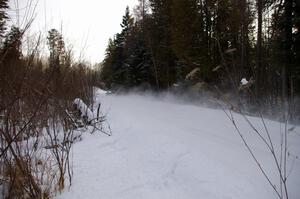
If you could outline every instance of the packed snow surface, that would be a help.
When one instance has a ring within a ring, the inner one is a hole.
[[[114,135],[110,137],[100,133],[86,134],[81,142],[75,144],[73,151],[74,177],[72,186],[56,198],[60,199],[197,199],[201,198],[210,199],[273,199],[277,197],[261,173],[230,122],[222,110],[204,108],[179,102],[175,100],[138,95],[106,95],[102,92],[98,92],[97,100],[101,102]],[[279,187],[279,178],[276,172],[273,159],[264,144],[258,140],[254,133],[240,115],[234,114],[236,122],[272,181]],[[289,173],[288,184],[291,199],[300,199],[300,161],[296,156],[300,154],[300,144],[299,127],[289,133],[289,146],[288,169]],[[265,120],[276,148],[280,149],[280,133],[284,127],[282,123]],[[263,132],[263,126],[260,118],[249,118],[259,130]]]

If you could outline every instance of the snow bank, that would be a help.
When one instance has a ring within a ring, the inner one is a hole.
[[[102,95],[111,94],[111,91],[107,91],[96,87],[94,87],[95,95],[96,96]]]
[[[99,94],[97,95],[102,94],[107,94],[108,91],[103,90],[101,89],[97,89],[96,92],[96,94]]]
[[[94,119],[95,117],[93,113],[88,107],[80,98],[76,98],[73,103],[75,106],[76,104],[76,108],[80,110],[81,114],[81,117],[87,117],[87,120],[90,121]]]
[[[246,78],[242,78],[241,83],[243,85],[247,85],[248,83],[247,79]]]

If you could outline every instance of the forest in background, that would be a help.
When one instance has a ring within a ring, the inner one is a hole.
[[[138,87],[159,91],[164,90],[170,90],[178,86],[183,93],[190,86],[198,87],[199,92],[206,91],[228,93],[236,98],[241,98],[246,104],[258,107],[271,115],[283,109],[289,109],[290,116],[295,119],[300,113],[298,97],[300,93],[300,35],[299,31],[300,23],[300,2],[295,0],[178,0],[140,0],[132,15],[128,7],[121,22],[122,31],[109,40],[105,58],[102,64],[100,80],[104,82],[107,89],[121,89],[125,90]],[[247,79],[244,85],[240,85],[243,78]]]

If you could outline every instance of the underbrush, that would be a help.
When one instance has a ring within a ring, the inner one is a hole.
[[[80,135],[89,131],[89,127],[79,132],[74,126],[65,111],[73,109],[73,102],[75,98],[80,98],[89,105],[93,104],[93,74],[91,70],[83,64],[74,64],[68,67],[60,66],[56,68],[44,64],[32,54],[32,56],[18,59],[8,59],[4,62],[0,63],[0,103],[0,192],[0,198],[32,198],[36,199],[41,198],[51,198],[66,187],[71,185],[73,173],[72,168],[72,146],[76,141],[80,140]]]

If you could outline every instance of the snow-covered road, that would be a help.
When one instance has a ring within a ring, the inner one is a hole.
[[[109,137],[102,134],[84,135],[83,141],[76,143],[74,147],[74,179],[72,187],[56,198],[63,199],[197,199],[201,198],[210,199],[272,199],[277,197],[274,192],[263,177],[229,121],[223,111],[205,108],[159,99],[137,95],[116,96],[99,94],[98,99],[102,102],[104,110],[108,112],[108,117],[114,136]],[[236,119],[243,133],[250,143],[262,164],[273,181],[278,184],[279,180],[270,154],[262,143],[256,139],[253,133],[240,116],[236,115]],[[300,160],[293,157],[300,154],[300,136],[292,131],[289,135],[289,151],[293,154],[289,158],[290,162],[294,162],[294,166],[289,178],[290,199],[300,199]],[[281,124],[267,120],[268,127],[276,146],[279,146]],[[250,118],[259,129],[263,129],[261,121],[256,118]],[[299,132],[299,126],[294,130]]]

